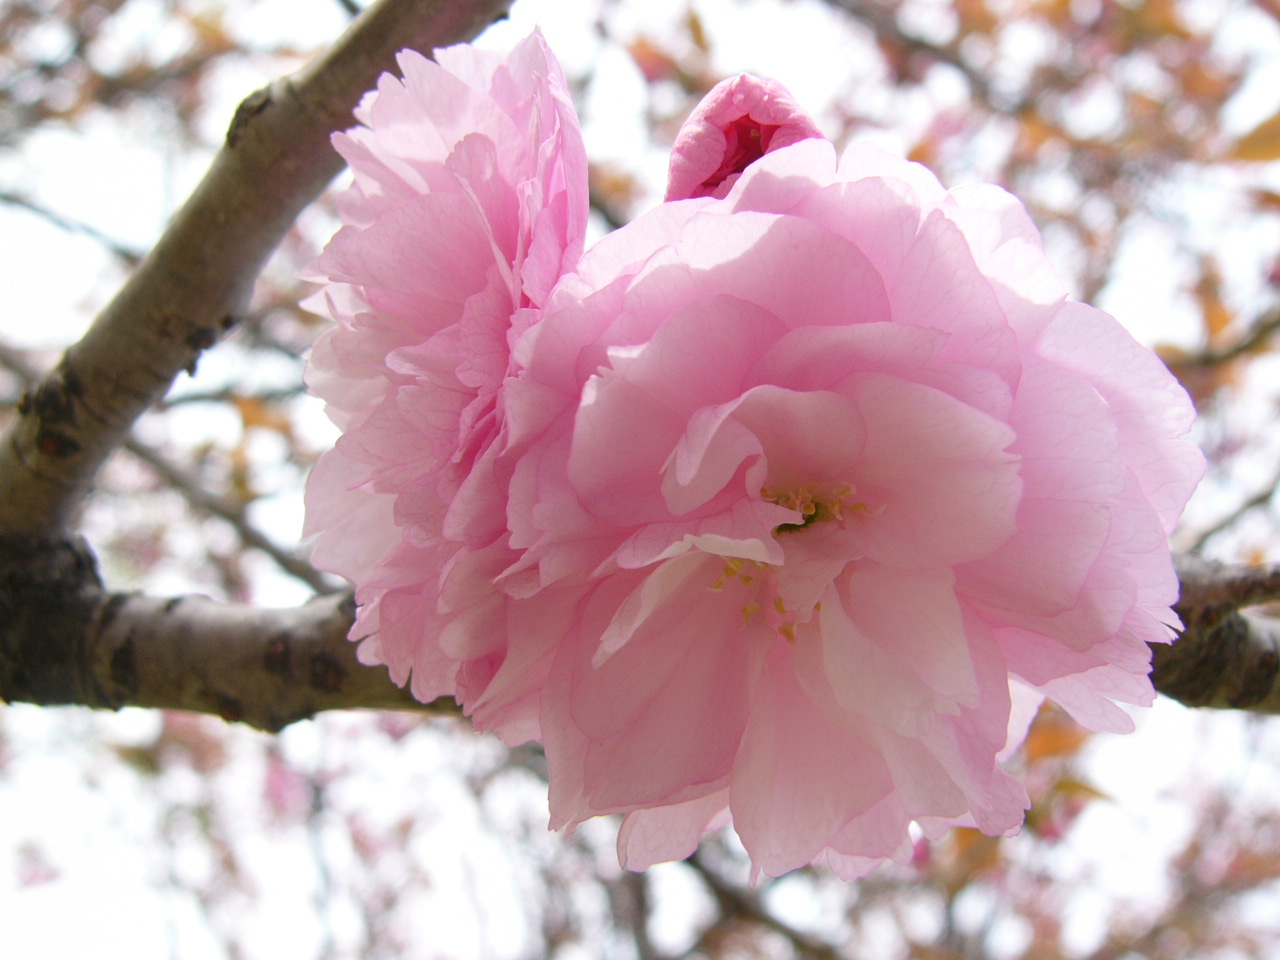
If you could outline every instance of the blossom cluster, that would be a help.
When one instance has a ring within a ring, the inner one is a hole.
[[[504,57],[463,46],[400,59],[401,77],[385,76],[356,114],[361,125],[335,140],[356,175],[340,206],[345,225],[313,266],[335,325],[317,341],[307,380],[343,433],[309,481],[307,526],[316,564],[355,582],[360,653],[425,700],[452,695],[475,722],[511,743],[541,740],[549,758],[552,826],[567,829],[600,814],[624,814],[619,855],[630,869],[689,855],[705,831],[731,822],[760,874],[824,861],[846,879],[910,854],[910,824],[933,836],[957,824],[1005,835],[1020,827],[1028,797],[1001,763],[1025,730],[1026,705],[1048,696],[1094,729],[1130,729],[1122,703],[1150,703],[1149,646],[1172,638],[1177,590],[1167,538],[1203,467],[1186,434],[1193,409],[1164,366],[1106,314],[1068,298],[1021,203],[995,186],[945,190],[927,170],[862,144],[838,152],[780,84],[743,75],[718,85],[689,119],[675,144],[666,201],[582,253],[588,214],[586,157],[565,78],[537,33]]]

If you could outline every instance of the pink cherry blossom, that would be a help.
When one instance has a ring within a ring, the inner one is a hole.
[[[502,383],[510,371],[509,343],[581,255],[587,217],[586,158],[574,109],[561,69],[537,33],[504,57],[462,46],[436,51],[436,63],[409,51],[398,57],[402,78],[386,74],[356,112],[361,126],[333,138],[356,178],[338,204],[344,225],[311,269],[337,325],[317,340],[306,379],[344,435],[316,467],[308,485],[306,534],[316,537],[312,561],[357,583],[358,617],[351,633],[365,662],[388,664],[392,677],[424,701],[449,694],[482,713],[489,688],[504,693],[504,712],[484,715],[488,725],[518,739],[536,734],[536,670],[527,656],[529,639],[501,676],[503,631],[487,629],[506,614],[492,578],[512,562],[505,545],[505,488],[494,458],[502,419]]]
[[[433,63],[409,54],[360,109],[361,127],[336,139],[357,178],[340,205],[345,225],[314,266],[337,326],[316,344],[308,379],[344,435],[318,465],[307,492],[316,563],[356,582],[361,653],[425,700],[454,695],[480,728],[544,743],[550,765],[552,826],[569,829],[598,814],[623,814],[619,856],[633,870],[690,854],[706,830],[732,823],[760,874],[825,862],[845,878],[912,855],[911,823],[931,837],[956,824],[1004,835],[1020,828],[1027,794],[1002,765],[1043,695],[1097,729],[1128,729],[1124,704],[1150,703],[1149,644],[1172,638],[1177,588],[1167,538],[1203,467],[1188,441],[1192,407],[1163,365],[1103,312],[1069,300],[1022,205],[994,186],[945,190],[927,170],[863,145],[838,154],[780,85],[743,76],[720,84],[690,119],[673,152],[668,200],[580,256],[586,216],[585,154],[560,70],[536,34],[505,58],[453,47]]]
[[[994,186],[945,191],[925,169],[858,144],[839,157],[830,143],[809,137],[752,161],[724,197],[668,203],[604,239],[564,281],[514,351],[521,375],[508,385],[511,544],[524,555],[506,576],[591,585],[573,625],[558,644],[541,701],[541,730],[550,764],[553,827],[569,827],[600,814],[624,814],[619,856],[632,869],[689,855],[706,829],[731,821],[759,872],[774,875],[814,862],[854,878],[888,858],[909,861],[913,820],[930,836],[956,824],[1004,835],[1019,829],[1028,797],[999,761],[1025,729],[1026,709],[1012,720],[1011,688],[1050,696],[1091,727],[1122,731],[1132,724],[1118,703],[1150,703],[1148,643],[1171,640],[1177,589],[1167,537],[1203,468],[1200,453],[1182,437],[1192,424],[1192,405],[1161,363],[1104,313],[1068,299],[1021,204]]]

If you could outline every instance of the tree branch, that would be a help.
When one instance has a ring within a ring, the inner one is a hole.
[[[1153,680],[1158,691],[1189,706],[1247,710],[1267,714],[1280,714],[1280,620],[1254,611],[1242,612],[1242,608],[1280,601],[1280,565],[1257,567],[1225,565],[1187,553],[1176,558],[1183,592],[1176,609],[1185,623],[1183,635],[1171,646],[1153,645]]]
[[[54,371],[26,394],[14,425],[0,441],[0,698],[118,708],[124,704],[214,712],[271,730],[332,707],[418,707],[379,670],[361,667],[346,639],[352,613],[349,600],[327,596],[295,610],[259,610],[192,597],[162,600],[104,591],[91,553],[64,530],[106,456],[124,444],[135,418],[166,394],[173,380],[241,316],[259,271],[301,210],[315,198],[342,165],[328,141],[330,132],[349,126],[351,108],[404,46],[425,50],[472,37],[505,12],[511,0],[379,0],[329,53],[296,75],[251,96],[242,105],[206,178],[118,295]],[[1280,599],[1280,568],[1231,568],[1182,558],[1184,637],[1172,647],[1155,649],[1156,688],[1188,704],[1280,713],[1280,621],[1240,608]],[[888,8],[860,0],[828,0],[865,20],[892,41],[965,70],[958,53],[903,36]],[[1251,350],[1273,332],[1274,324],[1264,323],[1217,362]]]
[[[1252,511],[1267,505],[1280,490],[1280,471],[1271,478],[1268,484],[1247,498],[1225,515],[1197,533],[1188,548],[1189,552],[1199,552],[1213,538],[1220,533],[1232,527],[1246,515]]]
[[[355,608],[349,595],[320,597],[300,608],[277,610],[221,603],[197,596],[162,599],[102,591],[92,554],[82,542],[43,543],[0,541],[0,698],[49,705],[75,704],[112,709],[130,706],[203,712],[273,732],[324,710],[366,708],[459,713],[451,700],[424,705],[390,682],[385,668],[360,665],[347,635]]]
[[[352,125],[351,110],[402,48],[430,49],[471,38],[504,14],[512,0],[381,0],[360,16],[333,49],[295,75],[250,96],[241,106],[208,173],[157,244],[83,338],[20,406],[20,416],[0,443],[0,534],[31,536],[55,532],[66,525],[106,457],[120,445],[138,415],[163,396],[180,371],[193,368],[200,353],[232,326],[244,311],[258,273],[303,208],[321,192],[343,164],[329,142],[330,132]]]
[[[729,884],[705,863],[700,850],[689,857],[685,861],[699,876],[715,898],[724,916],[728,918],[736,917],[774,931],[787,939],[800,957],[806,960],[838,960],[840,955],[835,948],[800,930],[768,911],[755,895]]]
[[[869,28],[880,42],[909,55],[919,56],[928,61],[947,64],[963,75],[976,97],[989,107],[1000,112],[1013,113],[1020,107],[1014,103],[998,103],[986,78],[968,63],[961,54],[958,44],[935,44],[906,33],[898,24],[896,8],[882,0],[826,0],[827,4],[846,13]]]
[[[458,713],[451,700],[422,705],[390,683],[384,668],[360,665],[346,637],[354,611],[348,595],[322,597],[298,609],[270,610],[188,596],[167,600],[103,591],[92,554],[80,541],[37,541],[0,538],[0,698],[47,705],[74,704],[116,709],[125,705],[212,713],[272,731],[327,709],[406,709]],[[1177,607],[1187,629],[1173,646],[1155,645],[1153,678],[1157,691],[1190,706],[1280,714],[1280,619],[1240,608],[1280,600],[1280,566],[1240,568],[1185,554],[1178,559],[1184,594]]]
[[[1170,359],[1165,362],[1176,375],[1228,363],[1252,353],[1260,353],[1266,350],[1271,339],[1280,329],[1280,307],[1269,311],[1261,316],[1235,342],[1223,347],[1207,347],[1197,354]]]
[[[31,199],[11,191],[0,191],[0,203],[24,210],[60,229],[68,232],[81,234],[94,240],[128,266],[136,266],[142,258],[140,254],[89,224],[64,215]]]
[[[193,508],[218,518],[230,525],[244,545],[259,550],[275,562],[280,569],[320,594],[327,594],[337,592],[333,582],[301,556],[275,543],[250,522],[247,512],[243,506],[206,490],[200,479],[165,458],[160,451],[131,438],[124,443],[126,450],[153,470],[163,482],[178,492]]]

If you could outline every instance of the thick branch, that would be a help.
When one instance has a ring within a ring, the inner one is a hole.
[[[349,596],[327,596],[295,609],[262,609],[190,596],[166,600],[102,591],[89,549],[76,541],[35,543],[0,540],[0,698],[46,705],[77,704],[110,709],[131,706],[204,712],[272,731],[325,710],[364,708],[458,712],[450,700],[424,706],[390,682],[385,668],[364,666],[355,659],[355,646],[346,639],[354,610]]]
[[[1189,706],[1240,709],[1269,714],[1280,714],[1280,620],[1254,611],[1241,612],[1241,608],[1280,601],[1280,566],[1260,567],[1229,566],[1188,554],[1177,557],[1183,594],[1177,608],[1186,628],[1181,638],[1171,646],[1153,646],[1153,680],[1158,691]]]
[[[258,609],[191,596],[167,600],[103,591],[91,552],[79,542],[0,538],[0,700],[113,708],[137,706],[213,713],[271,731],[328,709],[413,709],[457,713],[451,700],[423,706],[390,682],[384,668],[359,665],[347,637],[353,611],[349,596],[327,596],[295,609]],[[1174,646],[1155,646],[1154,683],[1160,692],[1191,706],[1280,714],[1280,619],[1239,608],[1280,600],[1280,567],[1229,567],[1189,555],[1178,558],[1184,594],[1178,608],[1187,630]]]
[[[301,72],[251,96],[241,106],[208,173],[162,237],[80,343],[70,348],[55,371],[30,393],[15,424],[0,444],[0,533],[26,536],[54,533],[66,525],[102,463],[120,445],[136,418],[164,395],[179,372],[193,367],[200,352],[215,342],[243,313],[259,271],[303,208],[313,201],[342,166],[329,143],[330,132],[351,126],[351,110],[382,71],[393,68],[395,52],[408,46],[422,50],[470,39],[506,12],[511,0],[381,0],[360,17],[337,45]]]

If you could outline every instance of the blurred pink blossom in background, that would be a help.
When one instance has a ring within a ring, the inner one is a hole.
[[[340,232],[317,263],[338,327],[317,346],[310,379],[345,434],[310,483],[308,531],[320,534],[316,562],[356,582],[362,652],[423,698],[454,694],[479,727],[544,742],[550,766],[552,826],[566,829],[598,814],[625,813],[619,855],[631,869],[691,854],[705,830],[731,821],[758,870],[771,876],[818,861],[851,879],[886,859],[910,860],[912,820],[930,836],[959,824],[1002,835],[1020,827],[1027,794],[1000,764],[1041,694],[1098,730],[1132,727],[1119,703],[1150,703],[1148,643],[1170,640],[1177,589],[1167,537],[1201,473],[1201,454],[1185,439],[1193,409],[1162,363],[1101,311],[1069,301],[1021,204],[994,186],[945,191],[926,169],[857,143],[840,156],[779,84],[742,76],[719,85],[677,138],[667,202],[618,230],[577,261],[587,209],[581,144],[559,71],[536,35],[502,64],[457,47],[441,53],[443,69],[409,58],[359,115],[366,126],[338,142],[357,172]]]

